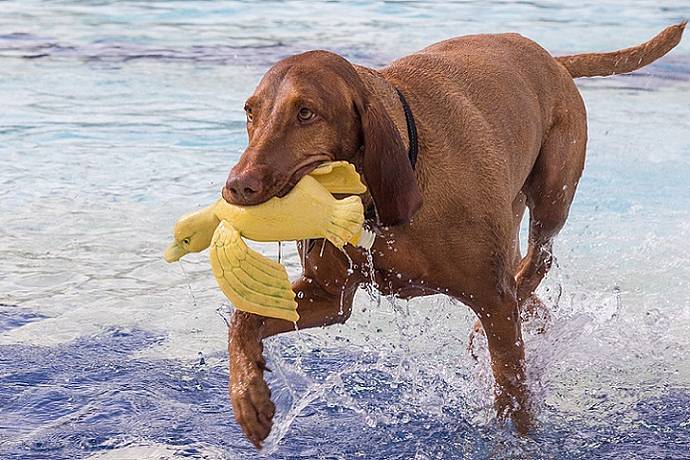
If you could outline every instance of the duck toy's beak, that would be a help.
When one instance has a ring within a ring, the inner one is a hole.
[[[165,261],[169,263],[176,262],[181,258],[188,253],[178,242],[172,242],[166,249],[164,253],[164,257]]]

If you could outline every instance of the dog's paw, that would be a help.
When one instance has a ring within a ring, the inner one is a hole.
[[[533,430],[535,426],[534,414],[529,402],[529,392],[523,384],[513,388],[502,388],[496,392],[495,401],[495,407],[497,411],[498,420],[503,423],[510,421],[515,432],[520,436],[528,436]]]
[[[271,430],[273,417],[275,413],[275,404],[270,400],[271,392],[263,376],[265,366],[263,360],[243,360],[235,360],[231,374],[230,396],[232,403],[234,415],[236,420],[249,440],[259,449]]]
[[[535,294],[531,294],[524,302],[521,306],[521,317],[523,324],[523,332],[526,332],[536,334],[544,334],[552,322],[552,317],[550,311],[544,302]]]

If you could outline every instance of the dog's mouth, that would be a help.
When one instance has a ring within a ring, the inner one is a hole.
[[[286,175],[287,179],[283,183],[279,182],[275,182],[271,188],[274,191],[252,198],[244,198],[242,206],[255,206],[263,203],[274,197],[283,197],[288,194],[301,179],[322,164],[333,160],[326,155],[319,155],[318,157],[312,158],[305,162],[296,166],[291,174]],[[223,186],[222,195],[226,202],[233,204],[235,201],[229,190]]]
[[[279,197],[283,197],[288,194],[301,179],[322,164],[329,161],[333,161],[327,155],[322,155],[315,159],[310,159],[307,163],[297,167],[283,186],[279,188],[275,196]]]

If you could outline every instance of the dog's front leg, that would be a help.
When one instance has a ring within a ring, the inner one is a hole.
[[[230,373],[229,392],[235,418],[247,437],[257,448],[261,448],[261,443],[268,435],[271,428],[275,407],[270,398],[270,391],[264,379],[265,363],[263,355],[262,332],[264,325],[264,318],[253,314],[237,311],[233,316],[231,326],[229,330],[229,361]]]
[[[270,432],[275,408],[270,398],[271,392],[264,378],[265,364],[262,341],[264,338],[284,332],[295,330],[295,324],[288,321],[263,317],[237,310],[233,316],[229,333],[230,381],[229,391],[235,418],[249,440],[258,448]],[[293,284],[293,290],[299,294],[297,299],[300,318],[297,324],[299,329],[322,326],[344,322],[350,315],[356,284],[345,281],[335,290],[327,291],[315,279],[304,276]]]

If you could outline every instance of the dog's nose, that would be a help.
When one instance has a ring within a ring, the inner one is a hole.
[[[231,172],[226,182],[225,189],[223,192],[223,196],[228,203],[239,205],[251,205],[256,204],[266,200],[262,197],[265,193],[266,176],[258,171],[245,171],[238,173]]]

